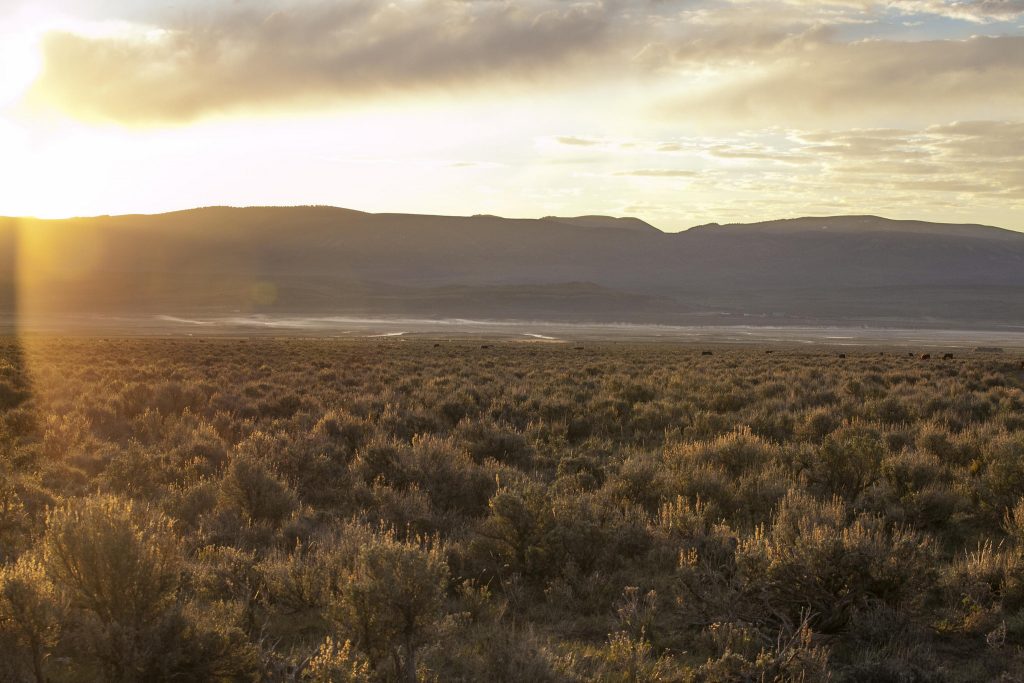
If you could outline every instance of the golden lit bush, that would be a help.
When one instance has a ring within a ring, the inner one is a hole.
[[[48,574],[72,607],[88,610],[103,620],[139,624],[152,614],[158,613],[173,601],[182,571],[182,559],[178,541],[167,518],[147,505],[134,503],[110,496],[97,496],[70,502],[47,515],[45,536],[43,540],[43,560]]]
[[[923,607],[923,591],[934,578],[934,550],[926,538],[902,528],[887,528],[881,519],[864,515],[853,515],[839,498],[822,503],[799,491],[792,491],[782,501],[771,527],[741,541],[737,549],[736,563],[742,577],[743,591],[777,616],[793,622],[801,609],[809,610],[816,629],[828,633],[843,632],[854,610],[881,603],[915,613]]]
[[[265,463],[255,457],[243,454],[233,456],[221,483],[219,498],[219,504],[229,509],[238,511],[244,519],[254,522],[264,522],[274,525],[280,525],[295,509],[297,505],[296,497],[285,482],[281,481]]]
[[[328,636],[320,646],[316,655],[310,660],[307,668],[303,673],[303,680],[312,683],[369,683],[373,680],[369,664],[365,657],[353,651],[351,641],[345,641],[340,646]]]
[[[67,603],[73,614],[71,627],[83,634],[84,642],[74,650],[84,666],[93,663],[112,680],[137,680],[159,659],[167,618],[172,615],[183,570],[183,562],[179,544],[168,519],[151,507],[109,496],[98,496],[72,501],[50,512],[46,521],[46,534],[42,542],[43,566],[57,593]]]
[[[880,476],[881,462],[887,451],[886,445],[879,430],[862,423],[852,423],[839,428],[825,437],[808,469],[811,487],[823,495],[839,495],[847,499],[853,499]]]
[[[46,659],[50,656],[58,640],[62,617],[60,600],[41,563],[35,558],[25,555],[14,564],[0,569],[0,634],[7,637],[0,638],[0,657],[7,668],[5,676],[10,680],[33,680],[39,683],[44,683],[47,679]]]
[[[339,631],[369,657],[374,668],[391,666],[392,675],[401,680],[416,682],[418,669],[417,654],[422,646],[437,636],[436,629],[444,614],[444,601],[449,579],[448,567],[443,556],[443,548],[435,542],[425,540],[401,542],[390,531],[375,536],[358,551],[351,568],[340,581],[339,591],[329,611]]]

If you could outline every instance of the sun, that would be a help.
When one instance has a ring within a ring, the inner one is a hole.
[[[15,104],[20,101],[41,72],[43,64],[41,49],[38,36],[31,32],[20,30],[16,27],[0,27],[0,110]]]

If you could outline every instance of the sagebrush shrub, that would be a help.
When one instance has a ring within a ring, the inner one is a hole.
[[[706,359],[685,345],[587,343],[585,354],[564,345],[428,342],[408,340],[311,339],[19,339],[0,345],[0,491],[0,680],[72,683],[84,680],[572,680],[1010,680],[1024,664],[1024,502],[1024,380],[1010,359],[959,354],[955,363],[921,363],[902,354],[845,348],[846,359],[812,348],[722,348]]]

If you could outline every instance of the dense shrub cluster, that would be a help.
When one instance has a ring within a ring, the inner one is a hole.
[[[1024,681],[1024,378],[1015,361],[992,356],[927,361],[901,353],[720,349],[711,356],[668,344],[567,346],[542,344],[355,340],[30,340],[2,342],[0,368],[0,679],[14,681],[826,681]]]

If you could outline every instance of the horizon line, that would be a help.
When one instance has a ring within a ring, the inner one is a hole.
[[[619,220],[637,220],[663,234],[677,234],[704,227],[750,226],[772,223],[809,219],[868,218],[894,223],[912,222],[951,226],[965,226],[990,228],[1024,234],[1024,230],[981,223],[947,222],[932,221],[915,218],[896,218],[870,213],[830,214],[807,214],[740,222],[720,223],[716,221],[706,222],[673,231],[665,230],[637,215],[617,215],[596,213],[561,216],[557,215],[535,216],[510,216],[488,213],[460,214],[442,214],[407,212],[374,212],[328,204],[233,205],[229,204],[214,204],[162,211],[44,217],[32,215],[10,216],[0,215],[0,220],[66,221],[111,218],[150,217],[217,209],[243,210],[272,209],[328,209],[372,216],[410,216],[459,219],[490,218],[512,221],[537,221],[565,219],[604,218]]]

